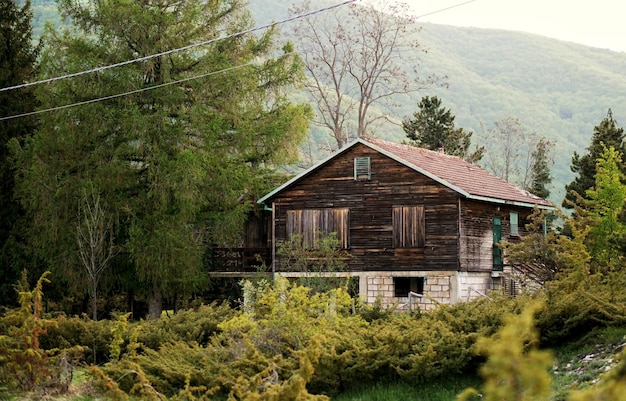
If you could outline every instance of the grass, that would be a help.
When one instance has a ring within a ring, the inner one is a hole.
[[[334,397],[332,397],[332,401],[403,401],[410,400],[433,401],[454,401],[457,395],[465,389],[469,387],[477,387],[480,383],[480,378],[469,376],[452,376],[417,385],[405,383],[390,383],[386,384],[382,383],[376,384],[371,387],[351,390]]]
[[[608,327],[594,330],[573,341],[556,348],[552,349],[555,359],[552,378],[552,392],[551,401],[565,401],[571,392],[591,385],[612,365],[612,356],[617,354],[626,341],[626,327]],[[432,401],[454,401],[459,393],[469,387],[480,388],[481,378],[468,376],[470,377],[448,377],[417,385],[402,383],[376,384],[370,387],[351,390],[332,398],[332,401],[404,401],[409,400]]]
[[[572,391],[584,388],[593,384],[598,378],[603,373],[614,363],[612,357],[617,354],[626,340],[626,327],[607,327],[593,330],[577,340],[569,342],[561,347],[553,349],[556,362],[553,372],[552,388],[553,392],[551,401],[564,401]]]

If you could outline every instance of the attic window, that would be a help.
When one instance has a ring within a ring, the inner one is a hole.
[[[367,181],[371,180],[371,162],[370,157],[358,157],[354,159],[354,179],[357,181]]]

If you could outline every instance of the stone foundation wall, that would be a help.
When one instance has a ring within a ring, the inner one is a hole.
[[[457,272],[457,278],[459,291],[458,294],[458,301],[468,301],[486,295],[492,289],[492,279],[490,273],[480,273],[476,272],[472,273],[468,272]]]
[[[367,304],[372,305],[379,299],[383,307],[388,307],[395,306],[399,309],[413,309],[418,307],[422,310],[429,310],[434,308],[438,304],[450,304],[454,294],[452,278],[456,272],[417,272],[381,272],[363,273],[359,276],[360,290],[360,294]],[[422,296],[410,297],[395,297],[394,286],[394,277],[425,277]]]
[[[329,273],[328,276],[344,276],[359,277],[359,295],[368,305],[372,305],[379,299],[383,308],[395,307],[399,310],[408,310],[418,308],[422,310],[432,310],[440,304],[450,304],[468,301],[481,296],[486,296],[493,286],[491,273],[487,272],[428,271],[392,272],[351,272]],[[414,278],[421,277],[425,278],[423,292],[420,296],[402,297],[395,297],[394,279],[400,277]],[[304,275],[301,273],[279,273],[287,277],[298,277]]]

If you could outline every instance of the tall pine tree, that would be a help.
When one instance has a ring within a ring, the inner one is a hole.
[[[447,154],[460,157],[470,162],[475,163],[481,159],[485,151],[484,147],[477,148],[472,153],[470,150],[472,132],[467,132],[462,128],[456,128],[454,123],[455,117],[450,110],[443,107],[440,99],[436,96],[424,96],[418,104],[419,111],[413,113],[414,119],[406,118],[403,122],[402,126],[408,138],[412,140],[417,146],[432,150],[442,150]]]
[[[613,116],[611,109],[609,109],[607,115],[598,126],[595,126],[590,146],[587,149],[587,153],[581,156],[576,151],[572,158],[572,162],[570,168],[576,175],[573,181],[566,185],[566,193],[563,203],[563,207],[571,209],[576,202],[577,195],[588,200],[587,191],[594,186],[596,173],[596,162],[602,154],[605,148],[612,147],[622,155],[622,159],[618,165],[619,169],[623,172],[625,171],[625,164],[623,159],[626,149],[626,145],[624,142],[624,132],[623,128],[619,127]]]
[[[263,187],[271,165],[295,160],[299,143],[306,135],[310,113],[309,106],[291,103],[287,97],[290,87],[300,82],[303,66],[288,44],[279,50],[273,29],[257,34],[237,35],[253,26],[244,0],[166,0],[154,2],[123,0],[96,1],[60,0],[60,10],[75,23],[76,30],[48,33],[49,49],[42,57],[42,73],[45,78],[138,58],[144,60],[62,81],[41,90],[41,98],[46,108],[128,92],[134,93],[51,113],[42,118],[42,127],[20,154],[20,197],[26,208],[34,214],[31,239],[53,269],[65,268],[62,276],[77,281],[85,276],[78,263],[76,238],[79,197],[86,189],[99,198],[113,226],[112,233],[116,246],[122,250],[110,263],[131,270],[149,304],[150,317],[159,318],[164,298],[187,293],[203,283],[202,257],[207,245],[237,245],[244,219],[257,192],[267,190]],[[202,42],[206,44],[185,51],[167,52]]]
[[[624,185],[624,175],[619,167],[623,162],[623,155],[611,146],[603,150],[596,162],[596,173],[593,187],[586,191],[585,210],[591,222],[591,226],[588,238],[588,248],[593,258],[597,269],[606,273],[616,268],[621,262],[624,256],[623,252],[623,238],[626,231],[626,225],[621,218],[626,200],[626,185]]]
[[[13,285],[19,280],[19,270],[27,264],[25,253],[20,245],[22,233],[21,229],[23,212],[18,202],[14,200],[15,172],[10,161],[8,144],[12,139],[20,143],[34,131],[37,122],[34,117],[0,120],[0,273],[2,277],[0,285],[0,304],[6,305],[16,301]],[[21,8],[13,0],[0,0],[0,89],[22,84],[33,79],[38,49],[32,42],[32,13],[30,1],[26,1]],[[33,111],[37,103],[32,89],[28,88],[0,91],[0,117],[8,117]]]
[[[544,138],[540,138],[537,142],[535,148],[531,154],[530,179],[530,185],[527,186],[526,190],[533,194],[545,199],[549,198],[550,192],[549,185],[552,181],[552,178],[550,168],[553,163],[553,159],[550,156],[554,143]]]

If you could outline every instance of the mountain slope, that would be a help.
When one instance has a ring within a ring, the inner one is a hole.
[[[527,130],[555,141],[555,164],[552,171],[554,177],[551,197],[558,205],[564,195],[564,185],[572,180],[573,176],[569,168],[574,150],[582,154],[590,142],[594,126],[599,124],[610,107],[618,123],[626,124],[626,54],[576,44],[520,32],[460,27],[422,23],[418,39],[427,52],[421,55],[420,75],[424,77],[433,74],[446,77],[447,87],[436,86],[411,96],[398,97],[402,106],[390,113],[399,121],[417,110],[417,103],[423,95],[437,95],[456,117],[457,124],[475,132],[473,143],[490,147],[489,129],[498,121],[508,117],[518,118]],[[259,24],[286,19],[291,0],[274,0],[271,7],[263,7],[260,0],[252,0],[251,9]],[[398,128],[383,135],[392,139],[404,140],[404,132]],[[283,31],[288,32],[291,22],[283,25]]]
[[[423,69],[447,76],[448,88],[433,88],[432,93],[440,96],[457,117],[458,125],[474,130],[476,139],[489,147],[489,139],[486,131],[495,121],[511,116],[519,118],[527,128],[556,142],[554,172],[556,186],[552,191],[561,195],[555,201],[560,202],[563,192],[563,185],[572,179],[569,167],[573,151],[583,152],[590,142],[593,129],[606,115],[610,107],[617,121],[624,125],[626,118],[626,54],[614,52],[517,32],[423,24],[422,43],[430,49],[422,63]],[[409,114],[413,111],[409,106],[403,113]]]
[[[609,108],[621,126],[626,125],[626,54],[560,41],[526,33],[430,24],[420,24],[419,42],[429,51],[421,56],[420,75],[424,77],[435,73],[446,78],[447,87],[434,87],[411,96],[398,97],[401,107],[390,111],[396,122],[417,110],[417,103],[422,96],[437,95],[456,117],[457,125],[475,132],[472,142],[490,147],[488,131],[494,123],[507,117],[518,117],[527,130],[555,141],[556,145],[552,200],[559,204],[564,194],[564,185],[573,179],[569,168],[573,151],[583,153],[590,142],[594,127],[605,117]],[[258,26],[287,18],[294,0],[250,0],[250,7]],[[59,24],[58,16],[51,11],[54,0],[40,0],[34,3],[35,32],[41,32],[41,26],[48,18]],[[402,140],[406,137],[398,126],[383,134],[388,139]],[[330,0],[314,1],[314,7],[338,3]],[[294,21],[281,25],[281,30],[287,33]],[[314,130],[313,135],[319,138],[321,130]]]

